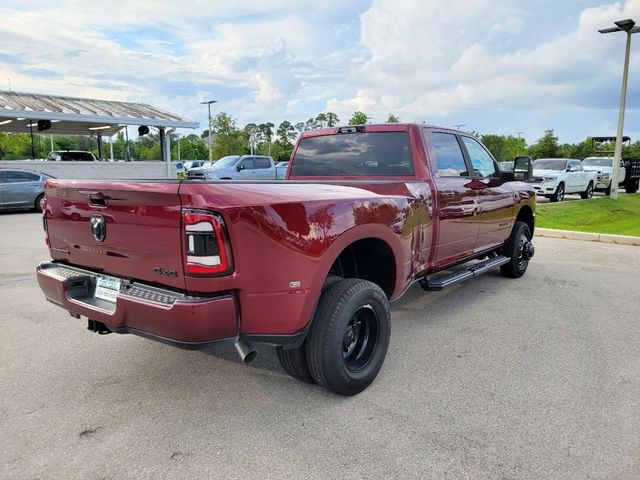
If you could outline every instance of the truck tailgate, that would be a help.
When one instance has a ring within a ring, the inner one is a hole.
[[[98,270],[117,275],[183,289],[185,285],[184,280],[181,241],[181,209],[178,182],[146,181],[100,181],[48,180],[46,190],[47,213],[46,218],[51,254],[54,259]]]

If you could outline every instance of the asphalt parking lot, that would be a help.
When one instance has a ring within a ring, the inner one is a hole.
[[[386,363],[374,385],[356,397],[344,398],[291,379],[282,371],[271,348],[260,348],[258,359],[250,366],[241,365],[231,345],[192,353],[133,336],[91,334],[83,323],[45,301],[34,277],[35,264],[47,256],[39,214],[31,213],[0,214],[0,322],[3,340],[0,361],[0,479],[369,478],[630,478],[640,478],[640,247],[536,238],[537,253],[525,278],[511,281],[494,272],[443,292],[427,294],[414,287],[393,308],[392,340]]]

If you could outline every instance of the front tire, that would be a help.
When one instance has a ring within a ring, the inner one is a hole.
[[[557,188],[554,194],[550,196],[551,203],[552,202],[562,202],[564,199],[565,192],[565,188],[563,183],[560,183]]]
[[[390,307],[386,296],[380,287],[368,281],[352,278],[339,281],[326,290],[321,296],[307,341],[307,359],[310,372],[315,381],[326,389],[342,395],[355,395],[369,386],[377,376],[385,360],[390,338]]]
[[[592,198],[593,194],[594,187],[593,186],[593,182],[589,182],[589,183],[585,191],[583,192],[581,192],[581,198],[583,199],[587,199]]]
[[[502,274],[510,278],[519,278],[526,272],[529,261],[532,257],[535,251],[531,242],[532,236],[528,225],[522,221],[517,221],[514,226],[510,237],[505,247],[504,254],[510,258],[510,261],[500,267]]]

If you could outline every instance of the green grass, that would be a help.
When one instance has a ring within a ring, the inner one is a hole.
[[[620,194],[617,200],[613,200],[607,197],[553,204],[537,204],[536,219],[536,226],[543,228],[561,229],[565,230],[640,236],[640,193],[638,194]]]

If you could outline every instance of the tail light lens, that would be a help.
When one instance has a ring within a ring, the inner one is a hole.
[[[45,233],[44,240],[47,247],[51,246],[50,245],[47,226],[47,208],[46,197],[42,196],[44,197],[40,200],[40,208],[42,212],[42,215],[43,229]]]
[[[183,211],[183,230],[184,236],[183,251],[185,274],[197,276],[218,276],[228,274],[233,271],[233,265],[231,252],[225,224],[221,216],[215,213],[198,211]]]

